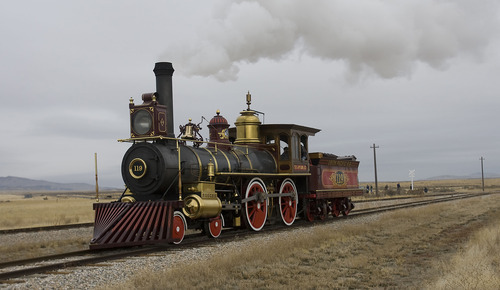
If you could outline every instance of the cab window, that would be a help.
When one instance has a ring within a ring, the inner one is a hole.
[[[307,146],[308,144],[307,139],[308,139],[307,135],[302,135],[300,139],[300,152],[301,160],[307,160],[308,158],[308,150]]]
[[[266,144],[274,144],[275,142],[274,136],[266,136]]]
[[[290,156],[289,145],[290,144],[289,140],[289,136],[285,134],[280,134],[280,159],[283,160],[290,160]]]

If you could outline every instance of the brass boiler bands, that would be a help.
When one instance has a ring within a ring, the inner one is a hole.
[[[217,172],[241,172],[264,173],[276,173],[277,167],[275,159],[269,152],[252,148],[240,146],[235,146],[233,149],[225,150],[214,148],[196,148],[188,146],[181,146],[181,156],[182,178],[183,183],[190,183],[200,181],[210,181],[209,170],[209,163],[214,163],[215,178],[215,182],[226,183],[228,176],[218,176]]]

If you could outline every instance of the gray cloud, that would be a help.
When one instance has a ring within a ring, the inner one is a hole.
[[[491,37],[498,32],[498,1],[482,1],[478,4],[467,1],[358,1],[354,3],[342,1],[319,1],[309,2],[295,0],[286,2],[260,1],[224,1],[216,9],[213,17],[202,24],[196,36],[188,41],[170,45],[164,55],[170,57],[181,67],[184,75],[212,76],[221,81],[236,80],[241,66],[246,63],[255,63],[263,58],[279,61],[295,51],[327,61],[341,61],[347,65],[346,77],[351,80],[372,75],[384,78],[405,77],[411,76],[417,63],[424,63],[436,69],[445,69],[453,58],[464,55],[480,58]]]
[[[0,80],[0,118],[2,141],[0,148],[0,176],[11,175],[60,181],[93,183],[94,176],[93,153],[99,153],[100,183],[121,186],[120,165],[123,154],[130,145],[115,140],[129,137],[128,101],[131,96],[138,102],[142,93],[155,91],[154,61],[172,61],[174,66],[174,129],[191,118],[198,122],[202,115],[210,119],[218,108],[232,125],[245,105],[245,95],[249,89],[253,96],[252,107],[266,113],[266,123],[294,123],[323,129],[311,141],[311,150],[345,155],[354,154],[361,160],[360,180],[373,180],[372,143],[380,145],[378,160],[380,179],[406,180],[410,169],[417,169],[417,178],[448,174],[467,174],[478,170],[480,156],[486,157],[485,171],[500,172],[500,140],[496,133],[500,103],[497,77],[500,73],[499,9],[497,1],[367,1],[209,1],[179,0],[138,2],[126,0],[119,3],[94,0],[56,1],[0,1]],[[201,135],[207,137],[206,123]]]

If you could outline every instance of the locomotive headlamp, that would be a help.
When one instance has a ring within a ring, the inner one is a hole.
[[[129,101],[130,119],[131,137],[136,138],[160,136],[166,136],[167,132],[166,107],[158,103],[156,93],[147,93],[142,95],[143,104],[139,105],[135,105],[132,97]]]
[[[152,116],[148,111],[144,110],[138,110],[132,117],[132,128],[134,132],[138,135],[142,135],[146,134],[151,130],[153,123]]]

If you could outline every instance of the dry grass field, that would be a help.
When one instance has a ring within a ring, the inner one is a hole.
[[[8,229],[60,225],[93,222],[94,216],[92,205],[95,201],[95,193],[56,193],[52,192],[44,193],[24,193],[14,192],[0,194],[0,229]],[[35,234],[17,234],[18,239],[14,244],[6,237],[0,236],[0,261],[9,261],[42,256],[66,252],[87,249],[92,235],[92,229],[76,229],[61,233],[57,231],[47,235]],[[99,202],[109,202],[116,199],[119,193],[104,193]],[[114,199],[108,197],[114,195]],[[27,236],[36,238],[24,238]]]
[[[175,268],[162,270],[146,269],[131,274],[131,279],[118,285],[104,285],[105,289],[248,289],[363,289],[367,288],[412,289],[497,289],[500,284],[500,193],[486,197],[479,197],[474,199],[403,210],[383,214],[360,221],[345,220],[316,226],[310,231],[295,230],[286,236],[278,235],[254,238],[252,242],[231,247],[223,247],[218,253],[206,258],[177,261]]]
[[[378,182],[379,194],[381,196],[397,195],[397,184],[400,184],[400,194],[424,194],[424,188],[427,188],[429,194],[444,193],[452,192],[459,193],[466,193],[482,191],[482,183],[481,179],[452,179],[448,180],[422,180],[414,181],[414,190],[410,192],[411,181],[395,182]],[[485,191],[500,190],[500,178],[494,178],[492,179],[485,179],[484,185],[485,187]],[[372,187],[372,192],[364,197],[373,197],[375,194],[375,182],[361,182],[360,185],[365,189],[367,185]]]
[[[0,195],[0,229],[26,228],[29,227],[62,225],[68,224],[93,222],[94,214],[92,205],[95,201],[95,193],[70,193],[66,194],[46,193],[5,193]],[[105,199],[101,198],[99,202],[108,202],[113,200],[107,196],[116,196],[118,193],[105,193]]]

